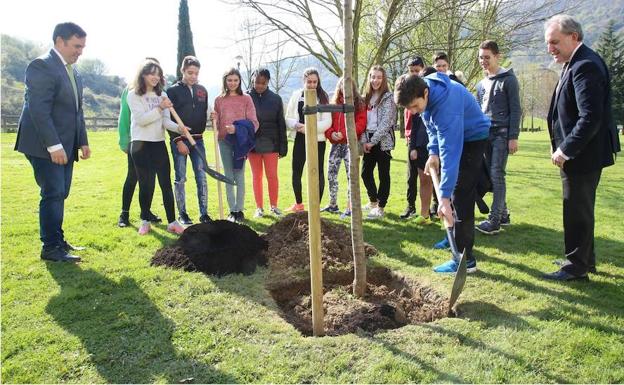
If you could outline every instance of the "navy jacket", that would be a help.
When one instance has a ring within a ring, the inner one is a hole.
[[[196,84],[191,87],[193,91],[191,96],[191,91],[188,86],[180,81],[178,81],[166,91],[168,96],[172,103],[174,108],[185,125],[191,129],[191,134],[201,134],[205,131],[207,120],[208,98],[207,90],[203,86]],[[170,131],[169,132],[172,139],[180,136],[180,134]],[[173,117],[170,118],[175,121]]]
[[[282,98],[277,94],[268,89],[264,93],[260,94],[252,88],[248,93],[252,98],[256,111],[256,115],[259,122],[259,127],[255,135],[256,139],[256,146],[253,151],[259,153],[272,153],[277,152],[282,157],[287,155],[288,143]]]
[[[235,126],[236,130],[234,134],[227,134],[225,140],[234,147],[233,160],[233,168],[237,170],[243,168],[245,159],[246,159],[248,154],[255,146],[255,128],[252,122],[246,119],[233,121],[233,125]]]
[[[66,69],[61,58],[51,49],[47,54],[42,55],[31,62],[26,69],[25,82],[25,100],[20,118],[15,150],[34,157],[52,159],[46,148],[58,144],[62,144],[69,160],[78,161],[77,150],[84,145],[88,145],[82,106],[82,82],[78,73],[74,68],[74,73],[78,94],[78,108],[73,89]]]
[[[560,81],[560,90],[553,93],[548,116],[548,126],[553,152],[559,147],[570,159],[564,163],[563,169],[566,173],[575,174],[582,174],[592,172],[614,164],[614,154],[620,151],[620,145],[611,110],[611,85],[608,70],[602,58],[586,45],[581,45],[573,56],[563,77]]]

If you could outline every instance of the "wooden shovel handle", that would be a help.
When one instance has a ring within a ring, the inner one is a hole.
[[[184,124],[174,108],[170,107],[169,109],[171,114],[174,118],[183,134],[187,139],[190,142],[191,146],[195,146],[196,142],[190,133],[186,128]]]

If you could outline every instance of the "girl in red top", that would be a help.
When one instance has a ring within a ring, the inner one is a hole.
[[[332,126],[324,132],[326,137],[332,144],[328,161],[328,177],[330,197],[329,205],[322,209],[322,211],[333,213],[338,213],[339,209],[337,204],[338,182],[338,174],[341,162],[344,161],[347,174],[347,191],[348,201],[347,208],[341,216],[343,218],[351,215],[349,171],[350,167],[350,158],[346,131],[345,114],[341,112],[332,112]],[[352,91],[354,96],[356,133],[358,140],[363,132],[366,130],[367,118],[367,109],[364,101],[357,91],[356,83],[352,81]],[[343,80],[342,76],[337,83],[332,104],[344,104],[343,85]]]

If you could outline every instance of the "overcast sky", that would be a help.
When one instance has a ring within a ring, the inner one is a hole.
[[[140,61],[148,55],[160,59],[166,73],[175,73],[177,54],[177,27],[179,0],[115,0],[99,1],[77,0],[14,0],[2,2],[0,21],[2,33],[40,43],[52,45],[52,32],[57,23],[67,21],[75,22],[87,31],[87,44],[83,54],[83,58],[98,58],[106,64],[109,74],[122,76],[127,80],[133,76]],[[235,65],[238,53],[233,43],[238,32],[237,27],[245,15],[240,11],[218,0],[188,0],[196,54],[202,64],[200,80],[205,85],[219,84],[221,75],[225,69]]]

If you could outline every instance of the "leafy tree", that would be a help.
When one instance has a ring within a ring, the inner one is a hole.
[[[616,124],[622,124],[624,121],[624,44],[622,34],[615,32],[615,22],[612,18],[607,26],[606,30],[602,34],[598,40],[596,50],[604,60],[610,72],[611,77],[612,103],[613,116]]]
[[[178,33],[178,47],[177,62],[178,64],[176,69],[177,79],[182,80],[182,75],[180,68],[184,57],[190,55],[195,55],[195,51],[193,43],[193,37],[190,25],[190,22],[188,4],[187,0],[180,0],[179,10]]]

